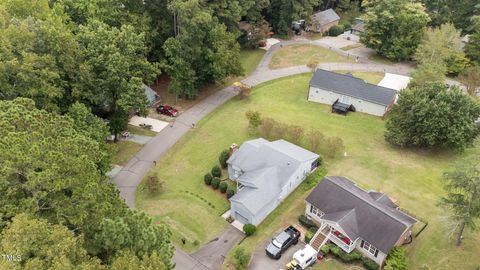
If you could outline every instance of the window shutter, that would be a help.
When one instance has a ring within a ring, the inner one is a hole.
[[[379,251],[377,248],[374,255],[374,257],[377,257],[379,252]]]
[[[360,246],[362,249],[364,246],[364,240],[362,240]]]
[[[311,205],[310,210],[311,213],[313,213],[313,205]]]

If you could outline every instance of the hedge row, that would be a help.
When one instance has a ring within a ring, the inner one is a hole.
[[[323,245],[320,250],[325,256],[329,254],[331,254],[338,258],[343,262],[346,263],[350,263],[354,262],[361,261],[364,267],[369,270],[377,270],[379,269],[379,265],[374,261],[362,255],[359,251],[355,250],[350,253],[347,253],[344,251],[339,247],[333,244],[329,243],[328,243],[324,245]]]

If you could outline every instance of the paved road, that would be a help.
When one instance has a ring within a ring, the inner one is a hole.
[[[177,248],[173,260],[176,264],[175,270],[219,270],[222,268],[223,262],[229,250],[241,240],[244,236],[244,234],[230,224],[219,236],[211,241],[196,252],[188,254]]]

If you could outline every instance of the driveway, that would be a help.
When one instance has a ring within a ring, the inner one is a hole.
[[[302,242],[300,242],[296,245],[289,248],[282,256],[279,260],[272,259],[265,254],[265,248],[269,243],[268,241],[257,246],[253,254],[252,259],[248,268],[250,270],[281,270],[285,269],[286,264],[292,259],[294,253],[299,250],[304,248],[305,244]]]
[[[176,263],[175,270],[218,270],[222,269],[223,262],[227,254],[233,246],[237,244],[245,235],[233,226],[229,225],[221,234],[199,250],[191,254],[188,254],[177,248],[173,260]]]

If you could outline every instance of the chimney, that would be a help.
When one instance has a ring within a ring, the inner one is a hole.
[[[231,156],[237,149],[238,151],[238,145],[236,143],[232,143],[229,149],[229,156]]]

